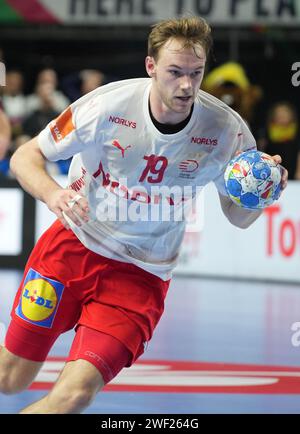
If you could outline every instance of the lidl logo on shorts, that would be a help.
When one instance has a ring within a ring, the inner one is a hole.
[[[32,269],[30,269],[25,279],[19,303],[16,309],[16,314],[23,319],[33,324],[48,328],[51,328],[64,290],[64,285],[61,283],[44,276]]]

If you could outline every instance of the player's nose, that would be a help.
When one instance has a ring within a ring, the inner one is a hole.
[[[183,75],[181,79],[181,81],[180,85],[182,90],[189,91],[191,88],[192,90],[192,81],[189,75]]]

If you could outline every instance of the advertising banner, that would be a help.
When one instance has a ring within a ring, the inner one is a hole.
[[[71,25],[148,25],[162,19],[179,16],[183,14],[193,14],[202,16],[208,20],[212,25],[225,25],[223,26],[266,24],[271,25],[284,25],[297,26],[300,22],[300,5],[298,0],[29,0],[28,0],[0,0],[0,22],[12,22],[51,23]]]
[[[23,209],[23,192],[17,188],[1,188],[0,191],[0,255],[19,255],[22,250],[22,231]]]

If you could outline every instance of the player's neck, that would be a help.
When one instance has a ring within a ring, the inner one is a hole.
[[[189,117],[193,109],[193,106],[188,112],[178,113],[167,107],[160,98],[158,98],[153,89],[150,91],[149,102],[149,107],[151,111],[152,115],[160,124],[164,124],[175,125],[180,123],[184,121],[188,117]]]
[[[193,106],[192,108],[189,115],[184,120],[180,122],[175,124],[163,123],[158,122],[153,115],[152,110],[151,112],[150,102],[149,104],[149,112],[152,122],[157,129],[163,134],[174,134],[178,133],[186,127],[190,120],[193,112]]]

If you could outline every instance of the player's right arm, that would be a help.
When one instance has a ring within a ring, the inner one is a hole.
[[[67,220],[80,225],[79,217],[83,222],[88,220],[88,200],[71,189],[63,189],[46,171],[46,161],[52,161],[65,160],[96,146],[97,129],[103,118],[101,110],[103,106],[102,99],[102,89],[100,88],[86,95],[73,103],[43,129],[38,136],[18,148],[11,160],[11,170],[24,189],[35,198],[44,202],[50,210],[54,212],[63,225],[68,228]]]
[[[37,136],[31,140],[18,148],[11,158],[10,164],[10,168],[12,172],[16,177],[22,187],[35,198],[44,202],[52,212],[54,212],[63,225],[68,229],[69,225],[64,217],[63,212],[76,224],[80,226],[80,222],[76,214],[84,220],[88,220],[88,204],[86,198],[83,197],[71,207],[72,201],[77,195],[75,191],[63,188],[46,172],[46,159],[39,147]]]

